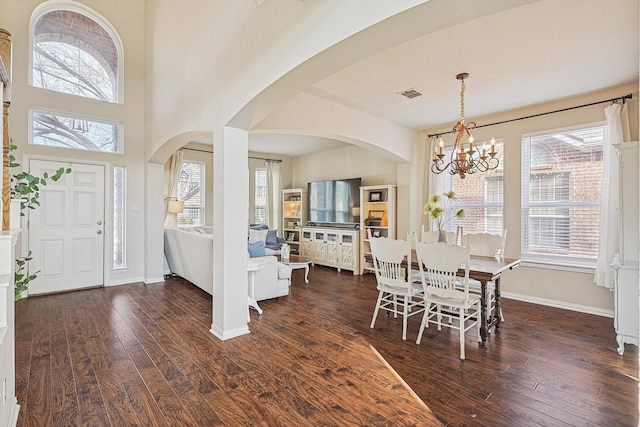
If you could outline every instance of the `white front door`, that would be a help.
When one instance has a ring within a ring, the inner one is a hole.
[[[51,177],[60,166],[72,168],[71,174],[66,174],[57,182],[48,179],[46,186],[40,186],[40,207],[29,211],[29,248],[32,252],[29,268],[30,273],[37,272],[37,279],[29,283],[29,294],[38,294],[65,291],[103,285],[104,253],[104,166],[77,163],[67,164],[50,161],[30,160],[30,173],[35,176],[41,176],[46,171]]]

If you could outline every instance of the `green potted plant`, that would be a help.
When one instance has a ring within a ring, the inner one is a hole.
[[[47,185],[47,180],[57,181],[61,178],[63,174],[67,174],[71,173],[71,168],[66,168],[60,167],[55,174],[50,176],[47,172],[43,173],[42,177],[37,177],[27,172],[21,172],[11,175],[11,198],[14,200],[21,200],[20,216],[24,216],[24,209],[35,209],[35,207],[40,205],[39,199],[40,195],[39,190],[40,185],[44,186]],[[9,164],[9,168],[16,168],[20,166],[16,161],[15,156],[10,153],[18,147],[12,143],[10,145]]]
[[[20,217],[25,216],[24,209],[34,209],[40,205],[40,186],[46,186],[48,180],[57,181],[65,174],[71,173],[71,168],[65,168],[61,167],[51,176],[45,171],[41,177],[34,176],[28,172],[23,171],[11,175],[10,191],[12,202],[19,201],[20,207],[20,216],[15,218],[18,222],[10,228],[18,228]],[[27,256],[16,259],[16,268],[14,274],[15,287],[14,296],[16,301],[22,298],[23,293],[27,290],[29,282],[36,279],[39,272],[29,273],[28,266],[28,262],[32,260],[30,249]],[[10,142],[9,167],[13,169],[20,166],[11,152],[17,149],[17,146]]]

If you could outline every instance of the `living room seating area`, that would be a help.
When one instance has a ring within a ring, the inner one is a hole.
[[[213,258],[213,235],[206,232],[206,228],[202,229],[192,229],[166,228],[164,232],[165,246],[165,253],[170,272],[187,280],[210,294],[213,292],[213,272],[211,267]],[[254,296],[257,301],[288,295],[292,270],[287,266],[278,262],[276,257],[272,255],[259,256],[265,267],[255,272],[255,285]]]

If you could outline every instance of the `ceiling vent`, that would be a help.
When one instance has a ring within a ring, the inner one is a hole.
[[[422,95],[422,94],[418,89],[414,88],[411,88],[397,93],[407,98],[411,99]]]

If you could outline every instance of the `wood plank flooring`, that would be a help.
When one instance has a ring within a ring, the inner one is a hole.
[[[473,329],[467,335],[466,360],[460,361],[457,331],[426,329],[421,345],[415,344],[421,316],[409,318],[407,341],[402,341],[402,320],[379,316],[374,329],[369,328],[377,294],[374,275],[356,276],[326,267],[311,267],[310,283],[304,285],[303,270],[294,270],[290,296],[260,302],[264,315],[251,311],[250,334],[223,342],[210,335],[211,296],[178,277],[153,285],[135,284],[30,298],[16,302],[16,338],[17,396],[21,407],[18,426],[396,426],[638,426],[638,348],[628,345],[624,356],[617,355],[613,320],[504,299],[503,310],[506,321],[500,334],[491,333],[487,349],[476,343]]]

